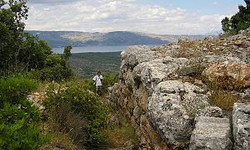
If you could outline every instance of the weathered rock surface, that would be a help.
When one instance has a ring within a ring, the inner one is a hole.
[[[233,90],[232,93],[243,98],[245,102],[249,101],[250,71],[250,36],[250,29],[233,36],[224,38],[214,38],[210,37],[202,40],[193,41],[181,40],[176,43],[155,47],[150,49],[144,46],[139,46],[131,47],[121,53],[120,81],[109,89],[110,93],[110,102],[120,108],[124,114],[130,121],[140,139],[140,149],[147,150],[184,149],[188,147],[191,149],[231,149],[232,145],[231,140],[231,133],[229,119],[223,118],[229,114],[224,112],[218,107],[210,106],[208,97],[213,93],[210,88],[206,79],[217,83],[222,89]],[[250,130],[244,126],[249,125],[249,116],[244,122],[238,121],[234,125],[237,129],[235,134],[238,140],[238,147],[250,147],[245,142],[247,138],[244,134]],[[236,114],[245,114],[242,116],[247,116],[244,111],[236,111]]]
[[[234,106],[233,111],[233,115],[232,119],[233,123],[233,133],[235,144],[234,143],[234,148],[237,150],[249,150],[250,148],[250,104],[236,103]]]
[[[232,143],[230,139],[231,137],[230,130],[230,126],[229,119],[225,118],[207,117],[201,116],[197,118],[196,119],[197,124],[196,122],[195,128],[192,134],[189,149],[192,150],[230,150],[232,147]]]
[[[198,110],[204,108],[209,105],[207,101],[208,97],[202,93],[205,92],[198,87],[193,85],[189,83],[182,83],[181,81],[173,80],[162,82],[156,87],[154,92],[148,103],[148,113],[150,120],[154,127],[165,141],[171,145],[178,147],[183,147],[188,144],[193,128],[192,123],[195,115]]]
[[[36,92],[34,93],[30,93],[32,94],[28,95],[27,99],[31,102],[32,102],[34,106],[36,106],[39,110],[39,111],[43,112],[45,109],[45,108],[42,104],[42,102],[45,98],[45,93],[41,92],[40,93]]]
[[[214,106],[209,106],[207,107],[203,108],[205,109],[201,109],[198,113],[197,111],[196,118],[198,118],[199,116],[210,117],[218,117],[222,118],[223,117],[223,113],[221,108]]]
[[[188,60],[184,58],[175,58],[167,57],[163,59],[159,59],[151,60],[151,61],[138,64],[134,69],[133,72],[138,79],[139,77],[141,81],[148,90],[150,95],[157,84],[163,81],[164,81],[176,78],[178,77],[178,70],[180,69],[187,64]]]
[[[250,85],[250,64],[246,64],[232,63],[224,62],[222,63],[217,63],[213,64],[204,70],[204,75],[211,81],[218,84],[221,84],[222,87],[225,87],[229,89],[242,88],[249,87]]]
[[[250,99],[250,88],[249,88],[245,90],[244,91],[241,95],[242,98],[245,99]]]

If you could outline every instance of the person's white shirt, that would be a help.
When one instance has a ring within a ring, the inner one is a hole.
[[[102,82],[103,76],[101,75],[95,75],[93,79],[95,81],[95,85],[98,86],[102,86]]]

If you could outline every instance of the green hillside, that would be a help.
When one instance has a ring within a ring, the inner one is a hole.
[[[103,72],[106,72],[115,73],[119,71],[120,61],[120,52],[109,52],[101,53],[103,52],[100,52],[96,53],[86,53],[72,54],[72,55],[69,61],[71,66],[77,75],[86,77],[90,77],[94,75],[99,70]]]

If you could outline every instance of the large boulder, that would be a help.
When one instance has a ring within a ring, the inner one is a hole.
[[[198,111],[200,109],[204,108],[209,105],[207,101],[208,97],[204,93],[204,91],[198,87],[189,83],[183,83],[177,80],[171,80],[162,82],[157,85],[153,93],[151,98],[149,98],[148,103],[148,113],[149,119],[154,127],[158,132],[163,140],[169,144],[172,148],[182,148],[188,145],[189,141],[193,128],[193,122],[195,115]]]
[[[122,61],[121,68],[122,69],[125,67],[130,67],[132,69],[137,65],[140,63],[149,61],[157,58],[157,57],[154,51],[151,51],[151,49],[145,46],[132,46],[128,48],[121,53],[121,57]]]
[[[233,115],[232,119],[233,123],[233,133],[235,144],[234,143],[235,149],[236,150],[249,150],[250,146],[250,104],[236,103],[234,105],[233,111]]]
[[[178,77],[178,71],[188,63],[188,59],[184,58],[175,58],[167,57],[163,59],[157,59],[150,61],[141,63],[136,66],[133,71],[135,76],[141,80],[144,85],[147,89],[149,93],[149,95],[151,95],[153,90],[157,84],[163,81],[164,81],[176,78]]]
[[[192,134],[190,143],[189,148],[189,150],[230,150],[232,147],[232,143],[230,139],[231,137],[230,126],[229,119],[227,118],[223,118],[209,117],[201,116],[196,118],[196,122],[195,128]]]

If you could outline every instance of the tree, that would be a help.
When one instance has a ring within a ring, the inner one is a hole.
[[[249,5],[250,1],[249,0],[245,0],[247,6],[245,7],[241,5],[239,7],[239,12],[232,16],[230,19],[226,17],[221,21],[222,25],[222,28],[224,32],[236,32],[236,33],[240,31],[240,30],[244,30],[250,27],[250,9]]]
[[[9,71],[16,72],[34,69],[39,69],[43,68],[46,57],[52,53],[51,49],[45,41],[39,40],[39,38],[24,32],[25,25],[23,21],[27,19],[28,15],[28,8],[26,5],[26,0],[9,0],[9,2],[3,1],[5,0],[0,0],[0,42],[0,58],[1,56],[0,65],[0,71],[3,72]]]
[[[226,17],[221,21],[222,25],[222,29],[224,32],[228,32],[230,29],[230,21],[228,17]]]
[[[250,0],[244,0],[247,5],[248,8],[250,5]]]
[[[72,46],[69,46],[69,45],[64,48],[64,53],[63,54],[66,60],[68,60],[71,55]]]

